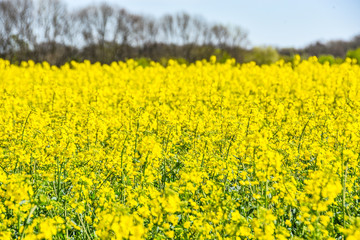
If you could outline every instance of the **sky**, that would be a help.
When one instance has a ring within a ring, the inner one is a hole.
[[[300,48],[317,41],[324,42],[332,40],[349,40],[356,35],[360,35],[360,0],[216,0],[123,0],[64,0],[70,10],[75,9],[93,4],[98,4],[104,2],[124,8],[130,12],[158,17],[168,13],[186,12],[190,14],[204,17],[208,22],[221,23],[227,25],[236,25],[241,27],[248,32],[249,47],[258,46],[291,47]]]

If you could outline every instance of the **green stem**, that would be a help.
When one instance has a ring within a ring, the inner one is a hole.
[[[348,164],[346,163],[345,167],[344,165],[344,161],[342,161],[343,177],[342,185],[343,185],[342,203],[343,220],[343,226],[345,229],[345,221],[346,211],[345,213],[346,209],[345,205],[346,203],[346,180],[347,176]]]
[[[24,124],[22,130],[21,141],[23,141],[24,133],[26,126],[28,122],[30,116],[32,112],[32,109],[27,116]]]
[[[30,211],[26,220],[25,220],[23,229],[21,234],[21,238],[20,239],[22,240],[23,239],[25,235],[25,231],[27,224],[31,217],[31,216],[36,209],[38,207],[35,205]]]

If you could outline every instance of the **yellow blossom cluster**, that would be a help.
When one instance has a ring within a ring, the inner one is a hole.
[[[79,63],[73,61],[59,67],[30,61],[15,65],[0,59],[0,239],[270,239],[358,239],[360,235],[360,173],[359,168],[360,144],[360,66],[350,59],[339,65],[320,64],[315,56],[303,61],[297,55],[292,62],[286,63],[281,60],[271,65],[258,66],[254,62],[239,65],[232,59],[220,64],[215,57],[184,66],[171,59],[166,67],[154,62],[147,66],[141,66],[135,59],[103,65],[86,61]]]

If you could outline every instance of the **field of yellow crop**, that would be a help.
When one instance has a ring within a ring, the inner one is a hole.
[[[360,172],[359,168],[360,138],[360,66],[348,59],[340,65],[319,64],[316,57],[301,61],[297,56],[292,63],[278,62],[272,65],[236,64],[232,59],[220,65],[213,56],[209,61],[199,61],[187,67],[170,60],[167,67],[153,62],[147,67],[140,66],[133,60],[106,65],[73,62],[57,68],[46,63],[23,62],[20,66],[11,65],[8,61],[0,60],[0,239],[345,239],[360,239]]]

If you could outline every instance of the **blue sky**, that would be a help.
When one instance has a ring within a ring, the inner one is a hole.
[[[102,2],[106,2],[120,6],[134,13],[138,13],[158,17],[168,13],[173,13],[184,11],[191,14],[203,16],[209,22],[216,22],[233,25],[238,25],[247,30],[250,46],[269,45],[277,47],[303,47],[318,40],[321,41],[336,40],[340,39],[347,40],[360,33],[360,0],[236,0],[182,0],[180,1],[170,0],[71,0],[65,0],[70,10],[92,4],[97,4]]]

